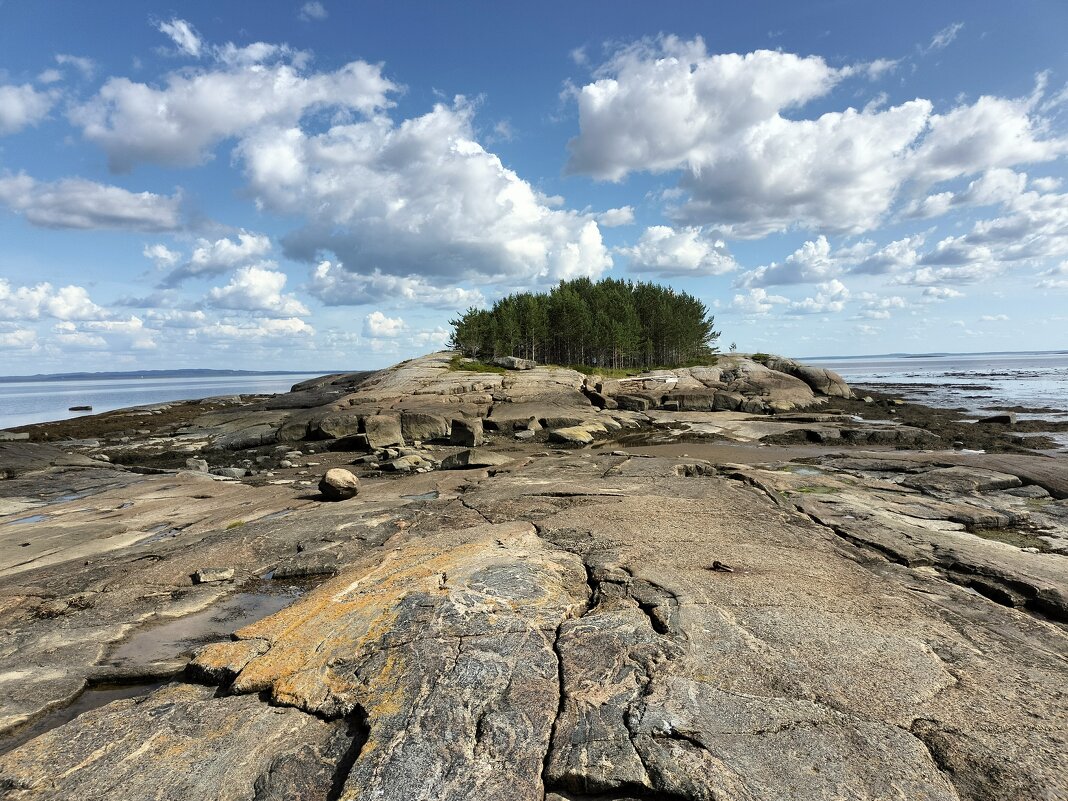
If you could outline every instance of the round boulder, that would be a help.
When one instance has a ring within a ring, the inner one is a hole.
[[[336,501],[345,500],[356,496],[359,491],[359,479],[350,471],[340,468],[333,468],[328,470],[319,483],[318,487],[323,496],[328,500]]]

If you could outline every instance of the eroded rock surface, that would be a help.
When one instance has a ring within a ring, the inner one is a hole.
[[[843,397],[830,376],[736,362],[643,378],[640,385],[584,387],[578,374],[538,367],[501,375],[447,371],[433,357],[369,376],[337,376],[300,386],[291,402],[262,402],[254,414],[305,415],[321,397],[359,421],[351,437],[446,432],[442,421],[498,419],[479,448],[394,446],[366,455],[279,446],[306,483],[250,485],[187,471],[155,475],[21,450],[16,477],[0,482],[0,630],[0,795],[21,801],[61,798],[381,799],[723,800],[891,799],[1048,801],[1068,797],[1068,508],[1063,462],[1032,456],[923,452],[841,435],[832,449],[805,434],[803,449],[759,445],[760,439],[794,432],[901,431],[830,410],[772,414],[754,388],[774,384],[809,397]],[[169,685],[90,710],[9,750],[3,738],[40,723],[88,688],[141,681]],[[359,495],[341,504],[320,503],[312,481],[340,462],[361,473]],[[761,403],[761,410],[684,411],[688,405],[730,395]],[[195,585],[191,576],[210,567],[234,568],[232,577]],[[547,444],[553,431],[572,428],[591,440]],[[382,464],[467,468],[382,472]],[[220,411],[239,433],[240,408]],[[263,603],[264,587],[286,588]]]

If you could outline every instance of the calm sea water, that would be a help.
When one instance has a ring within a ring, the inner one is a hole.
[[[174,378],[121,379],[0,383],[0,429],[35,423],[58,420],[134,406],[225,395],[278,393],[288,391],[292,385],[321,374],[309,374]],[[77,405],[91,405],[93,412],[69,412],[68,407]]]
[[[1022,353],[989,355],[977,354],[925,357],[864,357],[809,359],[803,361],[836,370],[850,385],[865,386],[894,392],[905,398],[938,407],[960,407],[976,414],[997,407],[1023,407],[1053,411],[1034,416],[1056,419],[1068,415],[1068,353]]]

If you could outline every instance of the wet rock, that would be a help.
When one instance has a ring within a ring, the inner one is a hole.
[[[981,418],[976,422],[979,424],[994,424],[1012,426],[1016,424],[1016,412],[1005,412]]]
[[[468,447],[478,447],[484,443],[483,422],[481,418],[454,418],[451,423],[450,444]]]
[[[234,578],[235,570],[233,567],[206,567],[198,570],[191,574],[191,578],[194,584],[202,584],[215,582],[228,581]]]

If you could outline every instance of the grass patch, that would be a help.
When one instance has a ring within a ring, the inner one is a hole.
[[[796,491],[803,494],[809,494],[830,495],[837,494],[838,490],[832,487],[824,486],[804,486],[797,489]]]
[[[1009,527],[1005,528],[968,528],[969,533],[982,538],[1002,542],[1020,548],[1035,548],[1042,552],[1050,552],[1054,550],[1047,541],[1040,539],[1033,531],[1025,529]]]
[[[237,520],[230,523],[226,526],[226,530],[230,530],[235,529],[241,527],[245,525],[245,521],[241,520]]]
[[[494,365],[487,364],[480,361],[468,359],[458,354],[449,359],[449,371],[457,371],[481,373],[505,374],[508,372],[505,368]]]
[[[771,354],[761,352],[751,354],[751,360],[762,364],[766,364],[772,358]]]

